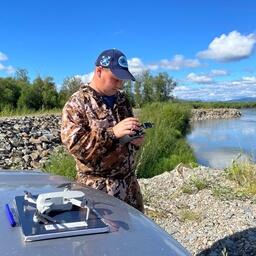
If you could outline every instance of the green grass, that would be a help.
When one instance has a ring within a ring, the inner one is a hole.
[[[190,102],[185,102],[182,104],[187,104],[191,106],[193,108],[230,108],[234,108],[238,109],[245,108],[256,108],[256,102],[200,102],[192,101]]]
[[[181,191],[186,194],[192,194],[199,191],[209,187],[210,183],[204,178],[201,178],[196,176],[192,176],[188,182],[183,184],[182,188],[181,186]]]
[[[43,170],[52,174],[58,175],[65,176],[72,180],[74,180],[76,176],[75,161],[73,157],[62,147],[60,147],[55,151],[53,152]]]
[[[241,162],[234,161],[232,165],[228,168],[224,170],[224,176],[232,183],[225,186],[218,184],[213,184],[211,189],[214,196],[222,200],[231,200],[237,198],[242,200],[244,199],[251,198],[255,197],[256,193],[256,164],[251,163],[247,161]]]
[[[145,142],[136,156],[137,171],[138,177],[143,178],[151,177],[173,169],[180,163],[195,165],[196,161],[191,148],[186,141],[185,138],[186,133],[189,127],[190,109],[180,104],[160,103],[154,103],[140,110],[140,122],[150,121],[154,123],[155,127],[146,131]],[[74,160],[70,157],[66,151],[62,151],[53,154],[45,168],[46,171],[53,173],[67,176],[73,178],[75,177],[74,164]]]
[[[186,184],[183,184],[182,188],[181,186],[181,191],[186,194],[192,194],[196,192],[196,189],[190,184],[184,183]]]
[[[178,215],[180,220],[180,221],[184,222],[191,221],[199,221],[201,218],[200,214],[198,212],[188,209],[184,209],[180,210],[180,211]]]
[[[237,196],[233,188],[220,185],[216,184],[211,188],[211,189],[213,196],[221,200],[231,200],[237,198]]]
[[[226,169],[225,172],[227,178],[235,182],[237,186],[236,187],[236,193],[241,196],[251,196],[256,195],[256,165],[247,161],[243,162],[233,162],[232,166]]]
[[[153,103],[142,108],[139,114],[139,118],[141,122],[149,121],[155,124],[154,128],[146,130],[145,141],[144,145],[138,153],[136,158],[137,162],[137,171],[138,177],[149,178],[167,171],[169,171],[176,167],[179,163],[190,164],[195,164],[196,161],[191,148],[185,140],[185,136],[189,129],[190,108],[182,104],[174,103]]]
[[[204,178],[196,177],[197,176],[192,176],[191,179],[190,183],[198,190],[201,190],[207,188],[209,186],[209,182]]]
[[[61,109],[57,108],[56,109],[52,109],[46,110],[48,109],[42,109],[37,111],[30,109],[25,108],[21,109],[15,109],[8,107],[6,107],[1,110],[3,111],[0,111],[0,117],[6,117],[23,116],[35,115],[50,114],[59,114],[61,113]]]

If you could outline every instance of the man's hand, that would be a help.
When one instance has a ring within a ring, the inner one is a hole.
[[[136,133],[135,130],[139,130],[140,128],[140,124],[137,118],[131,117],[130,117],[121,121],[113,127],[113,131],[115,135],[118,139],[126,135],[132,135]]]

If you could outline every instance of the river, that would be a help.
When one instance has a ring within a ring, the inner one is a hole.
[[[187,140],[192,147],[199,164],[215,168],[224,168],[229,166],[235,158],[239,161],[244,161],[245,159],[249,159],[254,162],[256,162],[256,109],[241,109],[242,116],[239,118],[229,119],[207,120],[194,122],[192,125],[191,133],[187,135]]]

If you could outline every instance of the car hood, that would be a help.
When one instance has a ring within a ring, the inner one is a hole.
[[[88,187],[82,187],[76,184],[73,185],[76,190],[79,189],[83,191],[88,199],[93,202],[96,210],[110,227],[110,232],[106,233],[76,236],[71,237],[51,239],[31,242],[24,242],[20,226],[11,227],[6,216],[4,209],[4,205],[8,203],[12,207],[15,196],[24,195],[24,189],[35,194],[64,190],[56,187],[62,184],[69,182],[66,178],[58,176],[51,175],[37,171],[0,171],[0,219],[0,256],[23,255],[30,256],[49,255],[53,256],[62,255],[95,255],[113,256],[128,255],[138,256],[145,255],[190,255],[188,251],[150,219],[135,209],[120,200],[105,193]]]

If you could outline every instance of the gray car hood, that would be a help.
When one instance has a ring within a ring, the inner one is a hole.
[[[100,191],[91,188],[75,186],[83,191],[89,199],[93,201],[96,209],[110,227],[110,232],[108,233],[86,235],[29,242],[24,242],[21,231],[20,226],[11,227],[7,219],[3,206],[7,203],[12,207],[14,197],[20,195],[24,194],[23,190],[27,190],[34,194],[63,190],[55,187],[69,181],[65,178],[35,171],[29,172],[0,171],[0,219],[0,256],[23,255],[30,256],[49,255],[53,256],[62,255],[90,255],[99,256],[132,255],[136,256],[147,255],[190,255],[179,243],[152,221],[140,212],[121,201]]]

